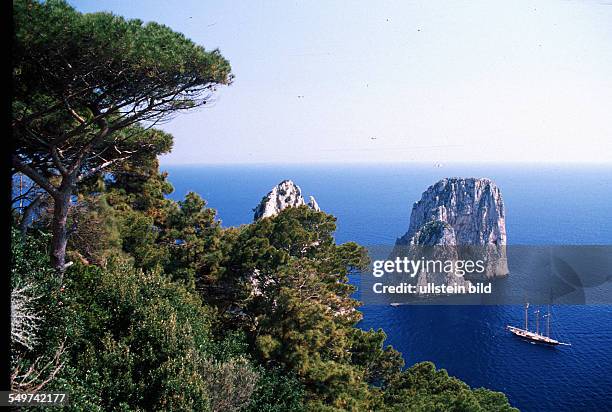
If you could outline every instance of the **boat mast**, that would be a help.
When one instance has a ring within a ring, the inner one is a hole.
[[[534,313],[536,317],[536,334],[539,334],[539,315],[540,311],[538,310],[537,309]]]
[[[550,305],[548,305],[547,323],[547,330],[546,332],[548,337],[550,337],[550,315],[551,317],[550,310]]]
[[[528,330],[528,311],[529,303],[526,303],[525,308],[525,330],[529,331]]]

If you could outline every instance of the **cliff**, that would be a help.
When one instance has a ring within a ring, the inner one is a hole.
[[[320,209],[318,204],[313,196],[310,196],[310,200],[307,205],[302,194],[300,187],[290,180],[284,180],[276,186],[265,196],[262,199],[257,207],[253,209],[254,213],[254,220],[274,216],[286,208],[291,207],[296,207],[306,205],[314,210],[319,211]]]
[[[458,245],[485,245],[489,244],[506,245],[505,210],[501,192],[494,182],[485,178],[446,178],[429,187],[423,194],[420,200],[413,205],[408,232],[398,240],[398,244],[409,244],[414,235],[428,222],[437,220],[448,223],[452,228]]]
[[[487,264],[483,277],[507,276],[505,210],[501,192],[494,182],[485,178],[446,178],[429,187],[422,195],[421,199],[413,205],[408,232],[396,241],[397,246],[410,246],[434,247],[436,255],[445,255],[450,259],[464,259],[468,257],[472,259],[483,258]],[[449,246],[454,246],[454,250],[450,251]]]

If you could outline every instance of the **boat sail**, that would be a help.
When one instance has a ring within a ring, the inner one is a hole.
[[[532,342],[555,346],[559,345],[570,346],[572,345],[568,343],[564,343],[550,337],[550,307],[548,308],[548,312],[545,316],[547,321],[546,326],[546,333],[541,335],[539,328],[540,310],[535,310],[536,318],[536,328],[535,332],[529,330],[528,313],[529,303],[526,303],[525,308],[525,322],[524,329],[509,325],[508,324],[507,329],[516,336]]]

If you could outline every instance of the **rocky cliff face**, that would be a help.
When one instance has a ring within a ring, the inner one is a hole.
[[[466,258],[462,254],[478,254],[483,256],[470,256],[471,259],[484,258],[486,263],[485,277],[491,277],[507,275],[505,213],[504,205],[500,190],[491,179],[481,178],[446,178],[429,187],[423,194],[421,199],[413,205],[408,232],[396,241],[398,246],[421,246],[425,247],[456,246],[453,252],[444,247],[449,258],[454,259]]]
[[[306,204],[300,188],[292,180],[284,180],[272,189],[261,201],[258,206],[254,209],[254,220],[257,220],[266,217],[274,216],[287,207],[298,207]],[[306,205],[314,210],[319,211],[320,209],[314,197],[310,195],[310,202]]]
[[[398,244],[409,244],[417,232],[426,224],[431,221],[440,221],[448,223],[453,229],[457,245],[485,245],[489,244],[506,245],[505,212],[504,205],[500,190],[490,179],[482,178],[446,178],[429,187],[423,194],[420,200],[413,205],[408,232],[398,240]]]

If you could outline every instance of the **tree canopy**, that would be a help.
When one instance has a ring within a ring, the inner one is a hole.
[[[67,241],[65,224],[70,196],[79,182],[116,164],[133,157],[154,155],[166,152],[171,148],[171,136],[150,128],[183,111],[201,106],[211,101],[218,86],[231,84],[232,78],[230,63],[217,50],[207,51],[184,36],[160,24],[125,19],[110,13],[80,14],[63,1],[15,0],[14,4],[13,71],[14,93],[12,105],[12,126],[16,149],[12,158],[14,169],[25,174],[53,198],[55,207],[52,256],[56,267],[63,270],[63,254]]]

